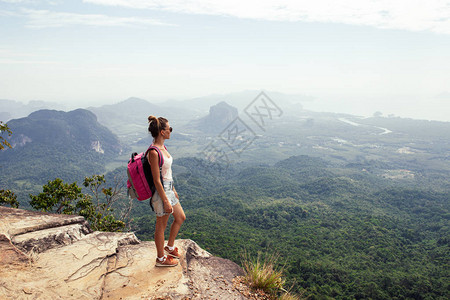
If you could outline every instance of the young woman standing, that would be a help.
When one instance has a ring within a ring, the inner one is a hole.
[[[148,129],[154,138],[152,145],[157,147],[163,155],[164,161],[161,172],[163,181],[161,183],[159,164],[159,159],[157,151],[149,151],[147,157],[150,164],[153,178],[156,189],[155,193],[150,200],[156,213],[155,242],[157,250],[156,266],[177,266],[180,255],[178,248],[174,246],[175,239],[183,222],[185,221],[186,217],[179,201],[179,197],[173,185],[173,179],[171,166],[174,158],[168,152],[164,145],[165,140],[170,138],[172,130],[167,119],[162,117],[148,116],[149,125]],[[165,238],[164,233],[170,214],[173,214],[174,220],[171,226],[168,244],[164,247]]]

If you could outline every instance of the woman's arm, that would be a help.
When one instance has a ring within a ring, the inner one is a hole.
[[[161,181],[160,179],[159,160],[158,153],[159,152],[150,150],[147,155],[148,155],[147,159],[149,160],[151,168],[152,175],[155,186],[155,187],[163,202],[166,214],[172,212],[172,207],[169,201],[165,192]]]

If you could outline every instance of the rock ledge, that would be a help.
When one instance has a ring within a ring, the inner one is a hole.
[[[154,242],[140,242],[133,233],[92,232],[83,217],[52,214],[0,207],[0,299],[247,299],[233,286],[232,279],[244,272],[239,266],[228,260],[213,256],[201,248],[193,240],[177,240],[176,245],[183,253],[179,265],[172,268],[155,268],[156,250]]]

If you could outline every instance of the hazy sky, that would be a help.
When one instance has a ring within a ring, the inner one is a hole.
[[[450,121],[450,0],[354,0],[275,1],[211,0],[168,0],[162,1],[126,0],[86,0],[82,1],[36,0],[0,0],[0,98],[23,101],[43,100],[82,106],[115,103],[132,96],[151,100],[182,99],[254,89],[312,96],[317,100],[304,104],[307,108],[370,115],[376,110],[401,116]]]

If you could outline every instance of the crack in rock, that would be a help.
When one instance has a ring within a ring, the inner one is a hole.
[[[87,264],[81,267],[66,279],[64,280],[67,282],[71,282],[82,278],[85,277],[93,271],[101,266],[105,261],[106,260],[108,260],[110,256],[108,256],[101,258],[97,258],[93,260]],[[99,263],[95,265],[95,262]],[[113,254],[112,256],[113,256],[117,254]]]
[[[101,275],[99,279],[100,280],[102,280],[101,291],[100,299],[102,299],[104,294],[107,283],[108,276],[112,274],[117,274],[122,277],[126,279],[128,281],[122,286],[125,286],[129,284],[130,280],[128,277],[120,273],[119,270],[126,268],[133,264],[134,261],[129,250],[127,249],[124,254],[125,254],[124,260],[126,260],[126,264],[124,265],[118,266],[118,264],[122,262],[122,260],[119,254],[121,249],[117,249],[118,253],[110,257],[108,261],[107,272]],[[111,258],[115,258],[113,262],[114,266],[110,267],[109,265],[113,259]]]

